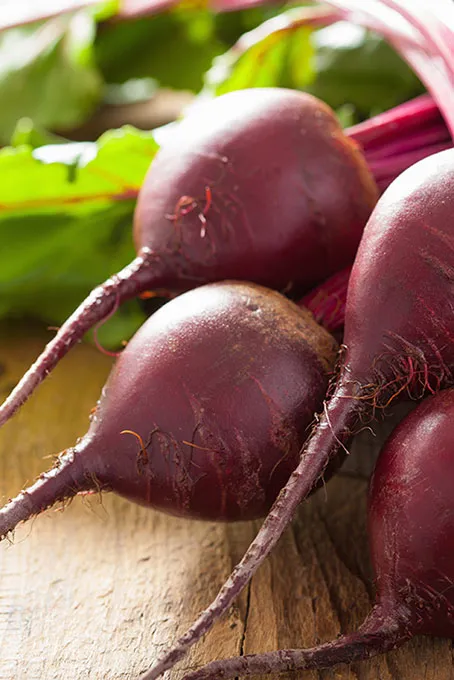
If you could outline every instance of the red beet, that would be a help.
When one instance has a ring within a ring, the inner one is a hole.
[[[213,520],[239,520],[264,516],[297,463],[300,449],[316,411],[322,403],[338,346],[329,334],[314,322],[312,316],[278,293],[253,284],[233,283],[208,284],[172,300],[148,319],[117,360],[85,436],[61,456],[58,465],[0,511],[0,537],[21,522],[56,502],[86,490],[111,490],[137,502],[175,514]]]
[[[377,198],[377,189],[358,146],[344,135],[331,109],[317,99],[303,93],[277,88],[265,88],[234,92],[212,100],[200,107],[177,128],[173,140],[158,153],[151,166],[139,196],[135,213],[134,236],[138,256],[129,266],[94,290],[66,322],[0,408],[0,425],[7,421],[66,353],[89,329],[112,312],[116,305],[148,289],[156,288],[179,291],[207,282],[229,278],[250,280],[276,288],[284,288],[293,282],[308,288],[353,261],[364,226]]]
[[[307,650],[284,650],[258,655],[249,655],[212,663],[200,670],[184,676],[184,680],[200,680],[210,678],[231,678],[239,676],[330,667],[338,663],[351,663],[397,647],[414,635],[421,634],[454,638],[454,497],[452,489],[454,474],[454,390],[447,390],[427,399],[400,423],[385,445],[379,457],[370,487],[368,529],[377,590],[375,606],[357,632],[345,635],[332,642]]]
[[[452,312],[454,289],[454,193],[454,150],[448,150],[419,162],[400,176],[381,197],[366,227],[350,277],[345,318],[344,353],[336,386],[313,433],[303,448],[300,462],[282,491],[254,541],[215,600],[189,630],[144,678],[152,680],[182,657],[190,646],[205,633],[220,614],[224,612],[274,546],[290,521],[299,503],[309,494],[327,466],[360,423],[371,418],[376,408],[384,406],[402,394],[418,397],[453,383],[454,359],[454,318]]]

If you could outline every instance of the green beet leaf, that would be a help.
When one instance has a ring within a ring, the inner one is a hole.
[[[93,47],[96,31],[95,18],[88,12],[82,11],[74,15],[65,15],[51,19],[38,26],[34,25],[11,29],[0,34],[0,126],[0,144],[7,144],[19,118],[30,117],[37,124],[54,129],[67,129],[80,124],[101,100],[103,86],[102,79],[93,59]]]
[[[126,265],[134,256],[131,231],[135,200],[148,167],[158,148],[153,134],[138,131],[130,127],[104,134],[97,143],[55,144],[34,149],[26,146],[2,149],[0,155],[0,317],[33,316],[52,326],[60,325],[84,298],[92,288]],[[136,301],[123,306],[99,331],[100,342],[107,347],[117,347],[131,336],[144,318]]]

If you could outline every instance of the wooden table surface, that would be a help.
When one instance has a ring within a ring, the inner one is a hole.
[[[146,669],[161,651],[183,631],[210,600],[243,553],[259,526],[259,522],[225,525],[176,519],[136,506],[120,498],[107,495],[103,497],[77,498],[63,510],[51,510],[16,531],[12,542],[4,541],[0,547],[0,680],[133,680]],[[236,604],[167,679],[178,680],[186,669],[223,655],[263,651],[286,646],[309,646],[357,627],[369,609],[373,589],[365,527],[365,476],[347,472],[370,467],[376,440],[365,433],[357,439],[346,471],[301,507],[296,520]],[[90,346],[78,345],[15,418],[0,430],[0,489],[3,500],[15,494],[52,463],[52,456],[86,431],[88,412],[96,401],[112,362]],[[331,680],[454,680],[451,641],[420,638],[385,657],[325,671],[300,673],[297,678]],[[0,398],[8,392],[51,335],[45,329],[12,323],[0,325]],[[296,679],[290,674],[278,676],[283,680]]]

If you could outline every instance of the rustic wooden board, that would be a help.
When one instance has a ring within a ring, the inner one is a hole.
[[[211,599],[258,529],[259,522],[226,526],[175,519],[133,505],[117,497],[78,498],[61,512],[53,510],[15,531],[14,542],[0,545],[0,680],[133,680],[152,663],[158,653],[180,634]],[[301,508],[297,518],[237,604],[167,679],[178,680],[185,669],[225,655],[263,651],[282,646],[310,645],[356,627],[368,611],[373,590],[365,527],[365,477],[360,473],[369,470],[377,442],[366,432],[358,438],[345,472]],[[3,499],[15,494],[53,461],[48,458],[73,442],[87,427],[87,415],[96,400],[112,361],[89,346],[80,345],[71,353],[16,417],[0,431],[0,492]],[[451,642],[419,638],[405,648],[373,661],[316,673],[300,673],[299,678],[330,680],[454,680]],[[4,397],[50,336],[48,332],[27,325],[0,325],[0,397]]]

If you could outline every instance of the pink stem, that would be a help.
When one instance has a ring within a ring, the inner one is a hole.
[[[376,145],[379,149],[383,139],[387,141],[395,137],[400,138],[402,132],[406,133],[427,123],[431,123],[440,120],[441,116],[438,108],[432,97],[428,93],[399,105],[370,119],[348,128],[344,132],[364,148]]]
[[[423,147],[419,149],[415,149],[405,154],[399,154],[392,158],[386,158],[379,160],[368,160],[369,167],[373,174],[376,181],[379,182],[385,178],[391,177],[395,179],[401,172],[410,167],[415,163],[433,154],[453,147],[453,142],[442,142]]]
[[[337,273],[304,296],[299,302],[299,306],[304,306],[312,312],[317,323],[325,327],[328,331],[333,332],[343,327],[344,323],[346,298],[351,267],[349,267]]]
[[[63,7],[58,7],[55,3],[54,7],[47,9],[40,8],[41,3],[28,3],[28,6],[24,6],[24,3],[16,3],[13,9],[13,3],[8,3],[8,5],[0,8],[0,31],[23,26],[36,22],[42,22],[47,19],[73,12],[98,4],[100,0],[73,0],[70,2],[66,0]]]
[[[436,105],[429,95],[423,95],[346,130],[350,138],[360,145],[381,192],[404,170],[416,162],[432,154],[452,147],[452,138]]]
[[[433,8],[427,9],[418,4],[418,0],[413,0],[410,10],[405,4],[399,0],[380,0],[383,4],[393,9],[408,21],[423,37],[428,47],[429,51],[443,59],[452,87],[454,87],[454,61],[451,53],[451,49],[445,42],[445,33],[440,30],[437,18],[433,12]],[[449,36],[452,41],[452,34]]]
[[[451,134],[454,139],[454,89],[452,85],[452,73],[448,72],[445,62],[441,57],[439,49],[433,51],[432,46],[436,37],[434,33],[429,45],[424,38],[425,31],[413,30],[416,23],[421,30],[421,23],[416,16],[412,17],[412,26],[406,19],[400,11],[393,11],[394,19],[386,18],[383,12],[383,8],[390,9],[389,0],[371,1],[366,3],[362,0],[326,0],[326,3],[343,12],[344,18],[367,27],[386,37],[420,78],[433,97],[444,117]]]
[[[405,153],[418,149],[428,147],[437,143],[449,143],[452,147],[453,142],[444,123],[440,122],[439,124],[433,125],[429,128],[423,127],[418,131],[402,136],[399,140],[384,143],[381,147],[373,149],[367,148],[365,152],[369,162],[374,159],[381,159],[398,156]]]

